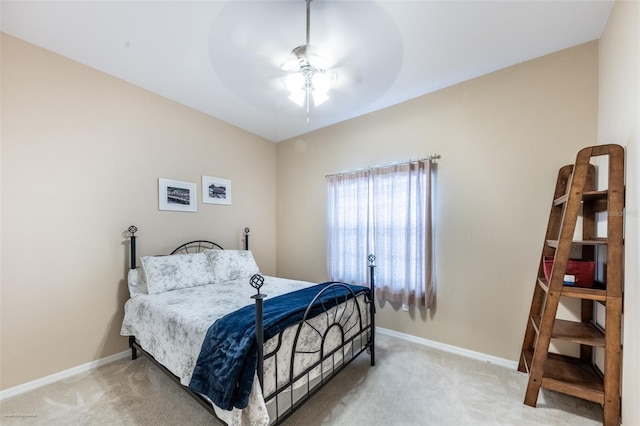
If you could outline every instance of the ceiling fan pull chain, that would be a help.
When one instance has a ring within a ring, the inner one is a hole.
[[[306,99],[306,125],[309,126],[310,124],[310,96],[308,91],[307,90]]]

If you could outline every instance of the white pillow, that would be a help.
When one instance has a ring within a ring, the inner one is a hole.
[[[128,286],[131,298],[139,294],[147,294],[147,286],[144,277],[143,268],[137,268],[135,269],[130,269],[128,273]]]
[[[193,253],[189,254],[181,254],[166,256],[147,256],[141,258],[142,265],[149,294],[155,294],[173,290],[210,284],[214,282],[213,275],[208,258],[205,253]]]
[[[210,261],[215,282],[218,282],[249,278],[255,274],[259,273],[259,269],[254,259],[251,251],[247,250],[204,250]]]

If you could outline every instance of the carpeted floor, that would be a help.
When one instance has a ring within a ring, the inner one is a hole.
[[[362,356],[343,371],[301,409],[285,422],[286,426],[343,425],[394,426],[427,425],[601,425],[603,411],[599,405],[542,389],[536,409],[523,404],[527,378],[524,374],[495,365],[436,350],[389,336],[378,334],[376,367],[370,367],[368,356]],[[97,425],[101,426],[134,425],[217,425],[210,414],[146,358],[140,357],[137,361],[121,360],[80,375],[2,401],[0,407],[2,426],[54,425]]]

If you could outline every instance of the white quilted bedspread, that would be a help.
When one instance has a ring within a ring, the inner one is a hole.
[[[165,292],[157,294],[140,294],[128,300],[125,305],[125,315],[120,334],[127,336],[133,335],[142,347],[170,371],[179,378],[183,385],[188,386],[207,330],[217,319],[231,312],[254,302],[250,297],[257,292],[250,286],[248,278]],[[216,409],[218,416],[229,425],[265,425],[270,422],[257,380],[255,380],[248,408],[241,410],[235,409],[231,411]],[[265,283],[260,292],[272,297],[314,285],[314,283],[271,277],[265,277]]]

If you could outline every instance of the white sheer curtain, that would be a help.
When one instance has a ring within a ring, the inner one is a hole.
[[[343,174],[328,176],[328,268],[330,279],[361,284],[367,284],[366,254],[370,252],[377,256],[376,274],[379,298],[402,304],[405,311],[411,305],[430,308],[433,300],[433,263],[431,197],[431,160],[425,160]]]
[[[371,252],[370,239],[371,230],[370,223],[370,207],[369,203],[370,189],[370,174],[368,170],[327,176],[328,188],[328,206],[327,227],[328,231],[327,245],[328,272],[330,280],[340,281],[355,284],[364,285],[368,282],[367,257]]]
[[[383,299],[402,304],[405,310],[411,305],[421,307],[431,307],[433,289],[432,268],[432,245],[431,184],[431,161],[426,160],[372,170],[373,234],[374,252],[379,260],[377,270],[378,296]]]

